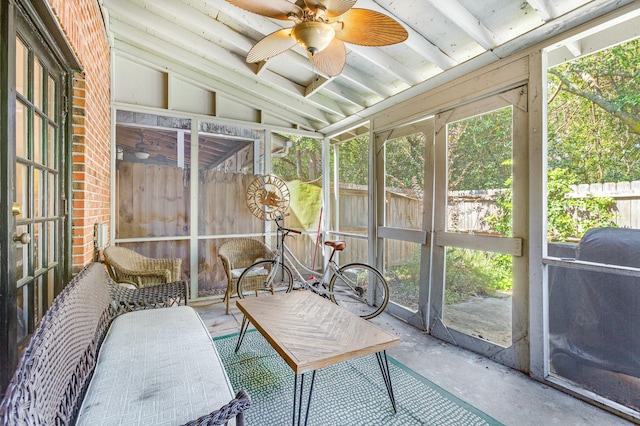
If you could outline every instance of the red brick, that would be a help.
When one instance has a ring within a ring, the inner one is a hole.
[[[108,222],[110,195],[110,142],[111,120],[110,97],[110,57],[107,35],[99,5],[95,0],[48,0],[51,9],[56,16],[69,44],[81,63],[84,72],[75,74],[72,78],[73,92],[72,126],[73,176],[72,186],[74,211],[73,216],[73,270],[77,271],[94,258],[93,237],[93,225],[97,216],[102,222]]]

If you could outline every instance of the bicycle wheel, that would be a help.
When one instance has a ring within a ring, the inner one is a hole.
[[[291,292],[293,285],[293,280],[291,272],[287,266],[278,264],[275,260],[261,260],[249,266],[243,271],[238,280],[237,287],[238,298],[256,297],[267,294],[274,294],[277,292]]]
[[[389,299],[388,285],[382,275],[374,268],[368,265],[359,263],[352,263],[340,267],[330,280],[329,291],[331,300],[338,305],[365,319],[370,319],[380,314],[385,308]]]

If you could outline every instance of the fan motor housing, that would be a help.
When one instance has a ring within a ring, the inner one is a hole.
[[[323,22],[313,21],[303,22],[295,26],[292,31],[292,35],[299,45],[312,55],[314,55],[326,48],[331,42],[335,36],[335,31],[332,26]]]

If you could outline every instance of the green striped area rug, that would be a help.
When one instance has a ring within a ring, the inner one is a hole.
[[[496,420],[444,390],[389,356],[391,376],[398,412],[394,414],[375,355],[370,355],[317,370],[308,424],[317,426],[342,425],[501,425]],[[245,416],[247,426],[273,425],[278,426],[291,424],[293,405],[293,372],[263,337],[258,332],[252,331],[246,334],[239,352],[234,354],[238,334],[213,339],[235,390],[245,389],[250,395],[252,404]]]

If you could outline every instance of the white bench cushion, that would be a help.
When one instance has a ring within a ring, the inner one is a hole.
[[[207,329],[197,313],[188,306],[145,310],[124,314],[115,319],[109,330],[99,354],[96,369],[78,417],[77,425],[179,425],[214,411],[234,398],[235,394]]]

